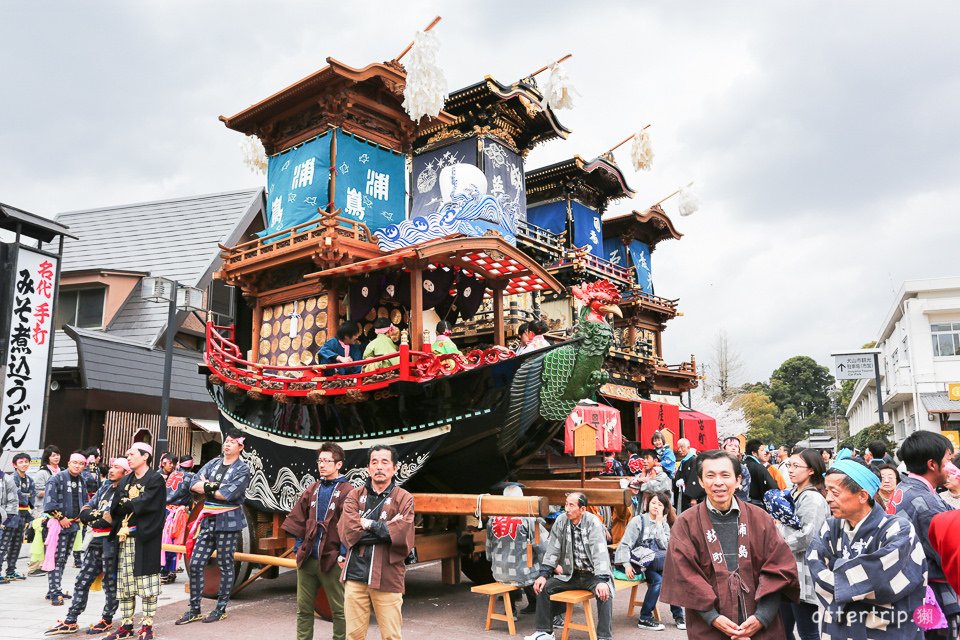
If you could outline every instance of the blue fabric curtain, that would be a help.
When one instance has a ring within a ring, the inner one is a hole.
[[[411,218],[419,216],[426,216],[437,211],[442,202],[439,180],[439,175],[442,169],[453,164],[462,163],[477,166],[477,144],[475,138],[471,138],[414,156],[412,164],[411,189],[413,196],[413,202],[411,212]]]
[[[268,181],[267,211],[268,227],[259,236],[269,235],[318,217],[318,208],[325,208],[329,200],[329,149],[331,134],[327,132],[310,141],[268,159]]]
[[[337,130],[337,169],[334,203],[341,211],[341,216],[363,223],[372,231],[406,220],[406,168],[404,155],[385,149],[342,130]]]
[[[563,234],[566,228],[567,219],[566,204],[565,200],[551,203],[543,204],[532,207],[527,210],[527,219],[529,223],[549,231],[556,234]]]
[[[603,241],[601,221],[601,217],[599,213],[576,201],[572,201],[571,205],[573,221],[573,242],[578,247],[588,247],[589,252],[601,258],[605,258],[603,247]]]
[[[645,243],[641,242],[637,240],[633,240],[628,246],[628,250],[632,264],[636,272],[637,280],[639,287],[645,292],[653,294],[651,255],[649,246]]]
[[[500,203],[505,213],[514,220],[526,220],[526,201],[524,167],[524,159],[505,146],[489,138],[482,138],[483,148],[481,155],[483,170],[488,180],[488,193],[494,196]]]

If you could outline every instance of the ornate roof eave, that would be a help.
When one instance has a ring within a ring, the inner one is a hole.
[[[230,117],[220,116],[219,118],[228,128],[250,135],[259,135],[259,129],[265,123],[286,113],[304,102],[324,93],[339,84],[346,85],[357,84],[376,79],[380,80],[388,91],[396,97],[398,105],[402,103],[402,94],[405,87],[406,73],[402,65],[395,61],[370,64],[360,69],[354,68],[331,57],[327,57],[326,66]],[[442,111],[437,118],[428,120],[424,126],[436,123],[448,123],[454,121],[451,115]]]
[[[612,159],[601,156],[588,161],[576,154],[573,158],[527,172],[525,176],[525,183],[529,191],[540,191],[563,188],[566,183],[579,178],[595,190],[608,202],[634,197],[636,193],[627,183],[624,174]]]
[[[560,123],[556,115],[550,107],[543,105],[543,97],[533,79],[524,79],[510,85],[504,85],[488,75],[482,81],[450,93],[445,102],[445,112],[453,116],[452,126],[469,129],[489,127],[495,136],[498,129],[507,133],[506,140],[517,152],[525,153],[542,143],[555,138],[566,139],[572,132]],[[420,127],[417,146],[425,148],[449,137],[444,131],[451,123],[437,122]],[[494,122],[488,117],[480,117],[485,122],[477,122],[479,113],[485,109],[506,104],[510,113],[503,118],[509,122]]]
[[[676,229],[672,221],[659,204],[642,211],[635,210],[628,213],[607,217],[602,220],[604,235],[620,235],[641,240],[650,244],[652,250],[656,244],[663,240],[671,239],[680,240],[684,235]]]

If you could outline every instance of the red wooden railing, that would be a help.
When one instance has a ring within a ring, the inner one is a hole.
[[[322,395],[344,395],[352,391],[363,392],[382,389],[397,381],[424,382],[438,377],[450,375],[513,357],[514,353],[508,349],[497,347],[485,350],[474,350],[466,354],[436,354],[411,350],[407,344],[400,344],[398,352],[347,363],[328,364],[309,366],[281,366],[255,363],[242,358],[240,350],[235,343],[235,325],[218,326],[208,321],[206,328],[205,362],[215,376],[225,383],[236,385],[241,389],[253,390],[266,395],[306,396],[312,392],[318,392]],[[398,358],[399,363],[364,372],[365,365],[388,360]],[[347,373],[340,370],[360,366],[361,372]]]

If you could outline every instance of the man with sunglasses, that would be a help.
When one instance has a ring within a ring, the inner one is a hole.
[[[319,588],[323,588],[332,613],[334,640],[344,640],[346,627],[344,612],[344,587],[340,581],[346,550],[340,539],[338,528],[341,510],[352,488],[347,478],[340,473],[344,460],[344,450],[333,442],[323,442],[318,451],[317,468],[321,479],[306,488],[283,523],[282,528],[297,539],[297,640],[312,640],[314,632],[314,602]]]

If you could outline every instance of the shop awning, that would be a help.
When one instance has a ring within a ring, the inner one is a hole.
[[[960,413],[960,401],[954,400],[950,400],[948,392],[937,392],[933,393],[921,393],[920,396],[921,401],[928,413]]]
[[[642,399],[638,392],[635,388],[623,385],[619,385],[610,383],[604,383],[599,390],[599,394],[607,398],[630,402],[640,402]]]
[[[719,448],[716,420],[708,415],[695,411],[682,411],[679,416],[681,424],[681,437],[687,438],[690,442],[692,447],[700,451],[704,451]]]
[[[210,433],[220,434],[221,432],[219,422],[216,420],[199,419],[195,418],[189,418],[190,425],[202,431]]]

